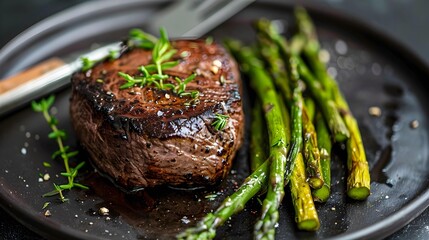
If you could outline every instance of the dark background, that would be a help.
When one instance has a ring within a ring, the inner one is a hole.
[[[429,1],[425,0],[329,0],[298,1],[286,0],[290,2],[304,2],[313,5],[322,5],[351,15],[391,36],[415,52],[429,65],[429,14],[426,13],[429,9]],[[30,26],[43,19],[62,10],[89,0],[0,0],[0,48],[13,38]],[[429,239],[429,209],[425,209],[424,213],[415,219],[402,229],[388,238],[389,240],[398,239]],[[19,223],[0,208],[0,239],[42,239]]]

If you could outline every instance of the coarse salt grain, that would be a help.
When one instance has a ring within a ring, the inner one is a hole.
[[[44,181],[48,181],[50,178],[50,176],[47,172],[45,175],[44,173],[43,179]]]
[[[45,217],[49,217],[53,215],[51,213],[50,210],[46,210],[44,214]]]
[[[419,123],[418,120],[412,120],[410,123],[410,127],[413,129],[415,129],[419,127]]]
[[[101,207],[98,212],[99,212],[100,215],[105,216],[109,215],[109,209],[105,207]]]
[[[368,111],[371,116],[377,117],[381,116],[382,112],[380,108],[376,106],[373,106],[369,108]]]

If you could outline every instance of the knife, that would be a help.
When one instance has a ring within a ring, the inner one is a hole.
[[[106,57],[110,51],[120,50],[120,42],[115,42],[98,48],[70,61],[65,61],[59,58],[54,57],[35,66],[6,79],[0,80],[0,117],[15,109],[26,104],[32,100],[40,97],[48,93],[66,86],[70,83],[70,77],[74,72],[79,71],[82,66],[81,58],[87,58],[91,60],[97,60]],[[199,38],[256,0],[182,0],[180,1],[175,1],[155,15],[144,30],[151,33],[157,33],[160,27],[164,27],[172,38]]]

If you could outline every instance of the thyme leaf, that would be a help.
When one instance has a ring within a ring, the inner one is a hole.
[[[215,115],[215,119],[211,125],[218,131],[220,131],[224,129],[225,128],[228,121],[229,117],[228,115],[224,115],[216,113]]]
[[[98,61],[99,60],[91,60],[87,57],[81,57],[82,67],[82,71],[87,71],[93,67]]]
[[[145,49],[153,49],[157,40],[158,39],[154,36],[145,32],[144,32],[140,29],[134,28],[136,29],[131,29],[129,33],[129,38],[127,42],[128,47],[137,47]]]

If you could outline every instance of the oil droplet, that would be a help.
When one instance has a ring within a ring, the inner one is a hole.
[[[319,52],[319,57],[320,61],[325,62],[323,63],[328,63],[330,59],[330,54],[327,50],[323,49],[322,48]]]
[[[332,67],[329,67],[327,70],[328,73],[331,77],[336,78],[338,73],[336,68]]]
[[[346,42],[345,42],[342,40],[338,40],[335,44],[335,49],[338,54],[344,55],[346,54],[348,50],[348,46],[347,46]]]
[[[381,74],[382,70],[381,66],[379,66],[381,65],[377,63],[373,63],[371,67],[372,72],[374,75],[379,76]]]

